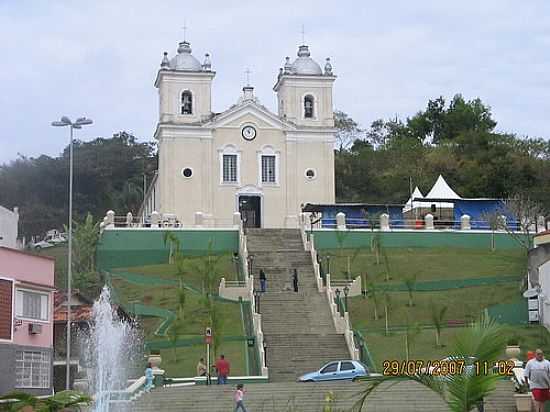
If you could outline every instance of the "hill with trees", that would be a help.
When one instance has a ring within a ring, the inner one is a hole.
[[[406,119],[380,119],[373,122],[368,129],[364,129],[343,111],[335,111],[337,138],[335,147],[336,201],[377,202],[405,202],[410,194],[410,182],[425,191],[431,187],[439,174],[443,174],[448,182],[461,196],[506,198],[519,192],[549,207],[550,203],[550,142],[540,138],[523,138],[513,134],[496,131],[497,122],[492,116],[490,108],[479,99],[467,100],[457,94],[448,104],[443,97],[429,101],[425,109]],[[156,146],[152,142],[140,143],[132,134],[121,132],[108,139],[100,137],[89,142],[75,141],[74,207],[77,220],[83,220],[89,211],[95,219],[101,219],[108,209],[137,212],[142,201],[144,180],[151,181],[157,166]],[[27,236],[43,234],[48,229],[63,227],[67,220],[69,147],[56,157],[43,155],[36,158],[21,157],[0,167],[0,205],[10,208],[18,205],[20,212],[20,234]]]

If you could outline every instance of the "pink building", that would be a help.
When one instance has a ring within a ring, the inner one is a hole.
[[[2,372],[0,376],[0,395],[13,390],[23,391],[39,395],[52,393],[53,324],[54,284],[54,258],[39,256],[0,246],[0,361]]]

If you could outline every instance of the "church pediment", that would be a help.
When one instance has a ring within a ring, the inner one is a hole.
[[[296,128],[289,123],[282,120],[276,115],[272,113],[266,108],[252,101],[250,101],[235,106],[218,115],[204,126],[211,128],[232,127],[240,127],[246,123],[253,123],[260,128],[271,128],[283,130],[293,130]]]

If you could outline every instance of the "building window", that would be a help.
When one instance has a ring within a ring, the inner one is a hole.
[[[46,321],[48,320],[48,296],[47,294],[35,292],[27,290],[19,290],[16,291],[16,316],[19,317],[33,320]]]
[[[308,168],[310,169],[306,169],[305,174],[306,179],[308,180],[312,180],[316,178],[316,171],[314,169]]]
[[[261,155],[261,177],[262,183],[276,183],[276,155]]]
[[[193,172],[191,168],[186,168],[182,169],[182,173],[181,171],[183,177],[188,178],[192,177]]]
[[[222,181],[225,183],[238,183],[237,174],[237,154],[223,154],[223,175]]]
[[[304,117],[307,118],[313,118],[314,116],[314,100],[313,96],[309,95],[304,96]]]
[[[21,388],[49,388],[50,386],[51,363],[50,354],[46,352],[34,351],[16,351],[16,387]]]
[[[187,90],[182,92],[181,97],[181,114],[184,115],[188,115],[192,114],[192,93]]]

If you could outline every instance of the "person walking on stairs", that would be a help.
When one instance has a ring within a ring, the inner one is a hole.
[[[247,410],[244,405],[243,401],[245,392],[243,384],[238,384],[236,388],[236,390],[234,394],[234,398],[236,405],[236,406],[234,411],[237,412],[239,409],[243,412],[247,412]]]
[[[550,400],[550,362],[544,358],[544,352],[540,349],[536,349],[535,358],[528,361],[525,367],[524,372],[525,380],[531,390],[535,405],[535,412],[544,412],[545,408],[545,402]]]
[[[293,271],[293,275],[292,277],[294,292],[298,292],[298,274],[297,269],[294,269]]]
[[[145,372],[145,376],[146,382],[144,389],[145,392],[150,392],[153,386],[153,382],[154,376],[151,362],[150,361],[147,365]]]
[[[264,293],[266,292],[266,284],[267,282],[266,275],[263,269],[260,269],[259,275],[260,287],[261,292]]]
[[[215,362],[215,368],[217,372],[217,383],[220,384],[225,384],[227,383],[227,379],[230,372],[230,363],[226,360],[224,355],[222,354],[219,359]]]

